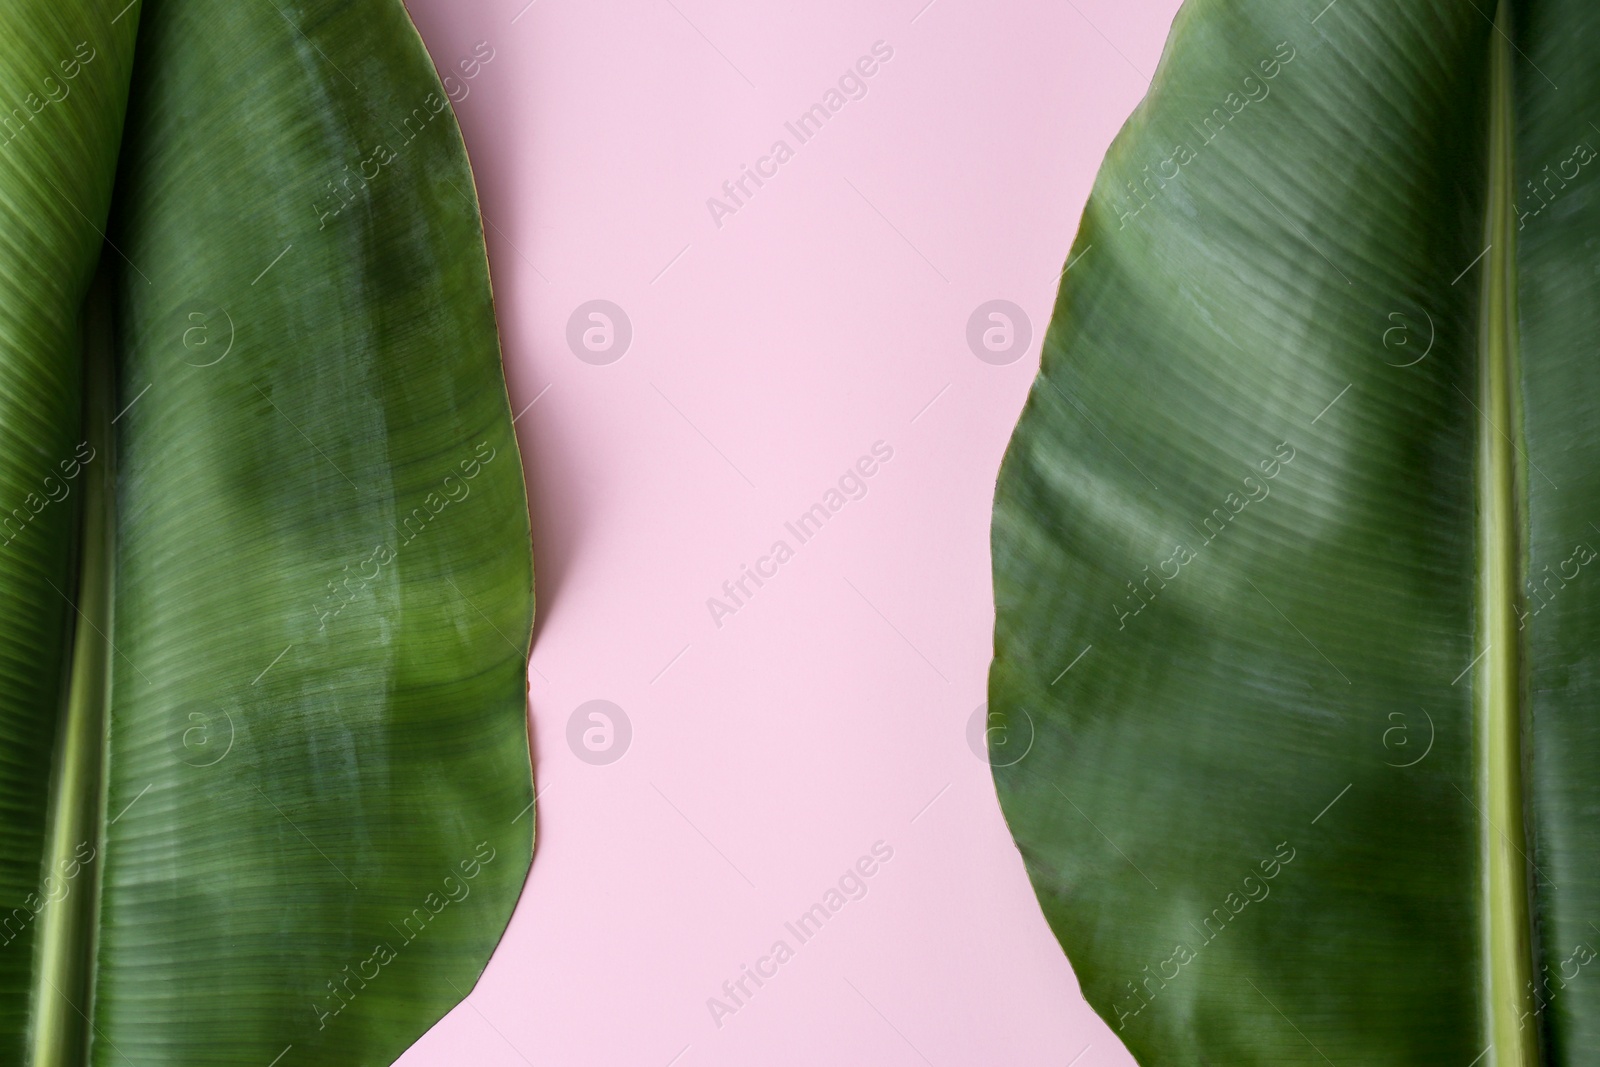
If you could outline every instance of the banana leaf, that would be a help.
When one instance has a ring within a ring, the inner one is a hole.
[[[0,1063],[36,1066],[388,1064],[472,988],[505,926],[530,864],[534,820],[524,676],[533,613],[525,488],[502,372],[475,188],[447,97],[400,1],[10,0],[0,33]]]
[[[999,799],[1044,912],[1092,1005],[1142,1065],[1591,1065],[1600,1046],[1600,226],[1600,7],[1569,0],[1187,0],[1147,95],[1108,152],[1068,259],[1036,381],[1003,463],[994,506],[995,653],[990,678],[991,735],[1015,741],[992,760]]]

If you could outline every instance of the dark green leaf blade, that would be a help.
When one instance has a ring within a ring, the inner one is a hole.
[[[1593,652],[1600,644],[1600,608],[1593,562],[1600,547],[1600,468],[1596,464],[1595,398],[1600,395],[1600,363],[1594,356],[1600,329],[1600,302],[1595,299],[1600,202],[1595,186],[1600,167],[1600,73],[1593,61],[1593,44],[1600,39],[1600,12],[1591,4],[1545,0],[1516,4],[1516,38],[1523,60],[1517,68],[1519,290],[1530,529],[1525,606],[1528,677],[1532,859],[1537,866],[1536,918],[1543,936],[1535,990],[1525,999],[1529,1022],[1544,1034],[1551,1064],[1586,1065],[1600,1046],[1600,982],[1595,977],[1600,940],[1600,802],[1594,787],[1600,752],[1600,721],[1593,712],[1600,689]]]
[[[1003,467],[995,507],[996,650],[990,704],[1009,731],[1036,734],[1028,756],[995,772],[1000,799],[1048,919],[1071,957],[1087,997],[1144,1064],[1469,1064],[1487,1048],[1472,693],[1475,625],[1479,344],[1486,173],[1489,18],[1466,4],[1333,5],[1191,0],[1180,15],[1150,95],[1114,144],[1091,198],[1047,338],[1042,369]]]
[[[118,530],[108,822],[97,986],[95,1063],[267,1064],[292,1045],[293,1064],[387,1064],[471,988],[505,926],[529,865],[533,824],[524,677],[532,609],[526,500],[500,363],[478,213],[458,130],[420,43],[399,2],[229,4],[204,0],[146,2],[115,219],[131,268],[122,275]]]

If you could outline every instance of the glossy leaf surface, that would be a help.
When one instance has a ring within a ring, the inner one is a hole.
[[[87,4],[31,4],[22,52],[48,54],[88,38],[99,53],[77,79],[105,78],[39,114],[62,122],[41,153],[0,172],[0,231],[11,241],[39,211],[15,200],[55,166],[79,183],[78,215],[39,192],[60,224],[37,240],[61,259],[45,278],[8,267],[0,328],[27,309],[57,332],[22,320],[0,350],[6,440],[0,447],[0,487],[14,495],[54,471],[68,490],[0,552],[3,712],[4,891],[27,918],[0,949],[0,1060],[41,1064],[386,1064],[470,990],[505,926],[529,866],[533,821],[524,678],[532,609],[527,503],[501,368],[477,204],[459,133],[428,58],[399,2],[237,4],[152,0],[118,15]],[[104,662],[98,746],[61,747],[92,707],[94,655]],[[95,499],[104,503],[106,562],[94,565]],[[90,785],[63,791],[59,783],[99,760]],[[92,623],[95,588],[103,588],[107,625]],[[88,293],[86,343],[75,329]],[[96,336],[108,370],[94,377]],[[54,161],[75,144],[85,158]]]
[[[1600,533],[1600,375],[1594,356],[1600,277],[1600,131],[1589,124],[1600,86],[1589,52],[1600,37],[1600,12],[1566,0],[1525,0],[1493,8],[1436,0],[1381,4],[1190,0],[1178,17],[1153,86],[1106,159],[1071,255],[1037,379],[1003,467],[995,503],[996,649],[990,681],[991,749],[1000,799],[1048,919],[1092,1003],[1143,1064],[1585,1064],[1600,1034],[1600,721],[1597,717]]]

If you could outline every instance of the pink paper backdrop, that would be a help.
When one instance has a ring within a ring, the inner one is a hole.
[[[992,619],[987,532],[994,474],[1036,366],[1059,272],[1101,155],[1145,90],[1178,0],[1057,0],[994,5],[966,0],[603,0],[410,0],[438,67],[458,72],[453,93],[477,174],[534,517],[539,608],[531,676],[540,819],[533,873],[510,930],[475,992],[400,1061],[408,1067],[552,1065],[1126,1065],[1132,1060],[1089,1008],[1040,914],[968,728],[984,698]],[[990,300],[1012,301],[1029,319],[1027,346],[975,356],[968,319]],[[865,857],[844,905],[804,941],[789,928]],[[842,505],[804,540],[788,527],[815,504]],[[788,129],[816,103],[838,105],[819,129]],[[723,988],[758,966],[770,975],[734,1000]]]

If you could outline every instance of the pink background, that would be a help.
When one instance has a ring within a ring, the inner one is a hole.
[[[554,1065],[1123,1065],[1133,1061],[1087,1006],[1039,911],[967,727],[984,698],[993,619],[987,536],[994,475],[1036,366],[1059,271],[1101,156],[1146,87],[1178,0],[1073,0],[993,5],[959,0],[832,0],[780,3],[685,0],[411,0],[411,10],[442,71],[485,42],[495,51],[456,104],[483,197],[512,399],[521,436],[533,513],[539,607],[531,677],[539,809],[537,850],[527,893],[477,990],[400,1060],[407,1067]],[[982,302],[1012,300],[1032,319],[1032,343],[1011,365],[981,362],[967,346],[967,320]],[[581,362],[567,344],[568,317],[594,298],[620,304],[633,326],[631,347],[609,366]],[[631,745],[616,763],[590,765],[568,745],[568,716],[591,699],[615,701],[632,723]],[[894,53],[813,140],[802,145],[786,128],[880,40]],[[880,440],[894,455],[808,544],[784,530]],[[894,857],[806,944],[785,929],[880,840]],[[705,202],[782,137],[796,152],[719,228]],[[706,601],[783,538],[796,553],[735,614],[714,623]],[[719,1028],[706,1003],[782,938],[796,953]]]

